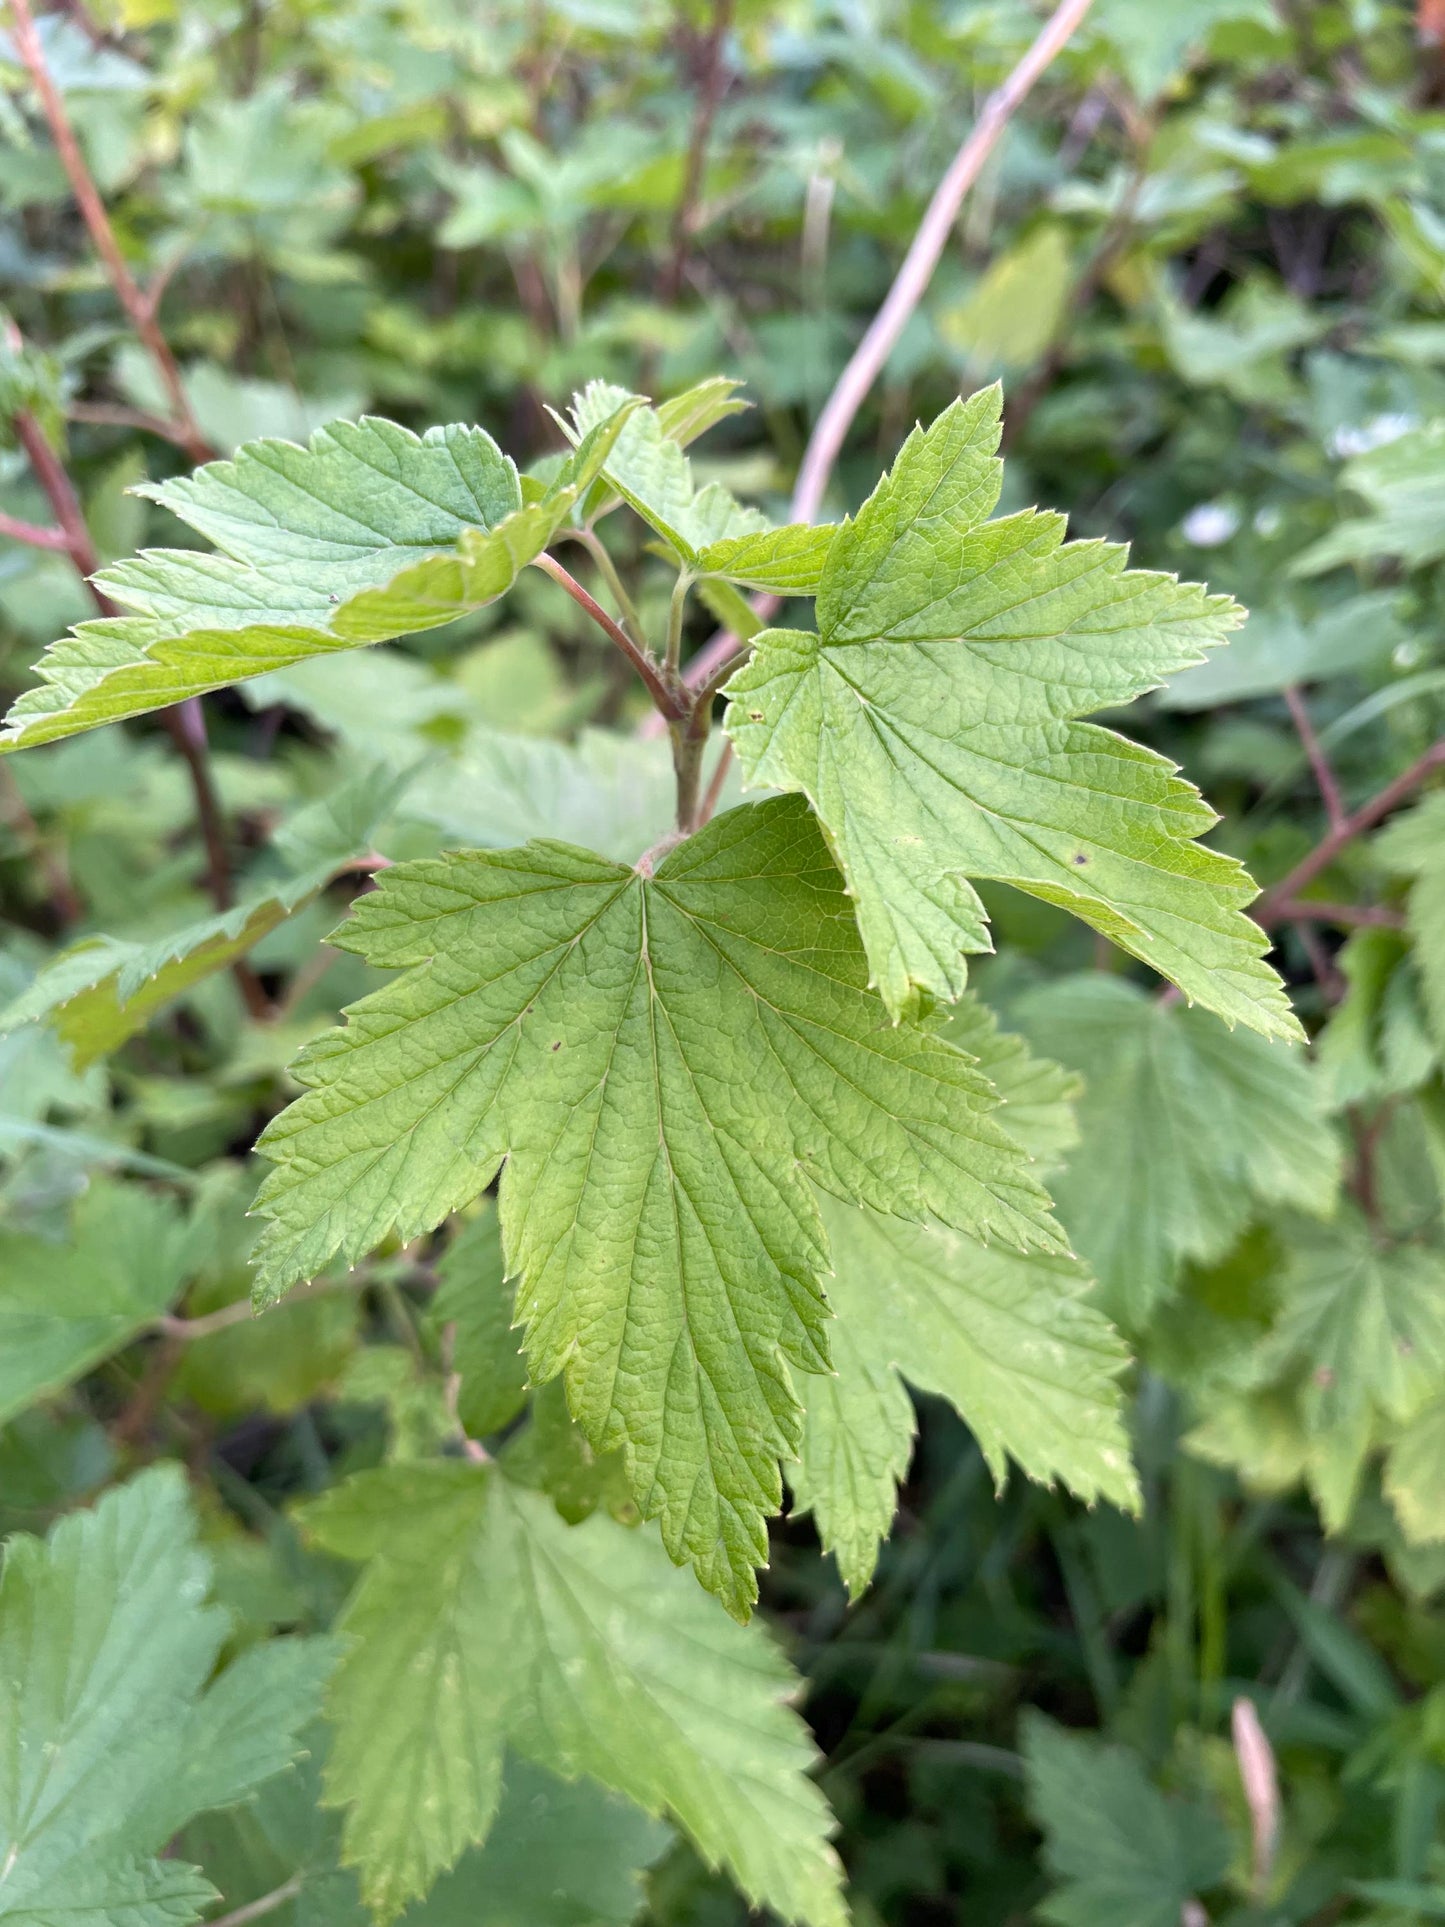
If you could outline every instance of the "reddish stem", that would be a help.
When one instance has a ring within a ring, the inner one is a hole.
[[[22,62],[28,70],[76,201],[118,298],[136,332],[153,360],[172,406],[178,439],[197,463],[208,461],[214,452],[197,426],[173,355],[157,323],[154,308],[133,277],[121,251],[98,190],[84,158],[62,100],[49,71],[29,0],[11,0],[14,44]]]
[[[1284,698],[1294,725],[1311,767],[1332,828],[1338,828],[1347,815],[1338,782],[1326,753],[1313,727],[1303,695],[1297,686],[1291,685],[1284,690]]]

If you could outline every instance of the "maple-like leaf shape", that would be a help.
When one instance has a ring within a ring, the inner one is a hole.
[[[379,418],[333,423],[312,435],[308,448],[273,439],[247,444],[229,461],[208,464],[190,476],[140,489],[215,544],[218,551],[150,550],[101,573],[96,580],[114,602],[135,613],[86,622],[54,645],[39,662],[40,684],[23,694],[7,717],[0,750],[44,743],[334,651],[380,642],[444,623],[497,598],[545,547],[595,477],[626,416],[625,409],[582,440],[550,489],[526,485],[486,431],[462,426],[433,427],[422,436]]]
[[[341,1857],[359,1870],[364,1895],[380,1920],[390,1920],[491,1829],[499,1807],[505,1747],[571,1780],[585,1774],[683,1827],[706,1862],[724,1866],[756,1905],[809,1927],[846,1927],[827,1802],[807,1774],[817,1757],[805,1725],[786,1702],[797,1681],[762,1628],[738,1628],[667,1561],[653,1536],[598,1516],[577,1527],[565,1525],[546,1496],[518,1488],[499,1469],[452,1461],[391,1467],[357,1476],[305,1508],[304,1521],[328,1550],[368,1564],[340,1623],[350,1642],[328,1700],[335,1738],[326,1776],[328,1802],[348,1807]]]
[[[1268,1034],[1300,1034],[1278,978],[1262,959],[1267,940],[1241,912],[1257,891],[1240,864],[1195,842],[1216,818],[1168,760],[1078,716],[1128,702],[1221,642],[1243,614],[1233,602],[1167,575],[1125,571],[1126,549],[1100,541],[1065,542],[1062,516],[1030,510],[989,522],[1001,488],[999,391],[995,388],[953,405],[926,431],[918,428],[858,516],[834,535],[817,590],[818,632],[767,630],[728,687],[727,727],[751,783],[805,793],[822,820],[854,898],[874,980],[895,1017],[922,992],[955,999],[965,984],[964,954],[991,949],[983,906],[969,879],[998,879],[1072,911],[1210,1008]]]
[[[814,819],[800,800],[785,797],[730,811],[669,855],[652,878],[572,847],[546,842],[395,866],[357,906],[339,940],[377,965],[408,973],[350,1010],[350,1024],[306,1047],[294,1070],[308,1091],[266,1129],[260,1147],[277,1165],[259,1194],[263,1296],[342,1257],[356,1260],[390,1232],[413,1238],[479,1193],[508,1159],[500,1197],[504,1237],[534,1381],[565,1373],[570,1406],[597,1451],[623,1447],[642,1511],[660,1518],[667,1547],[741,1614],[757,1594],[752,1568],[766,1556],[765,1516],[780,1503],[779,1459],[795,1450],[801,1416],[786,1365],[826,1371],[825,1240],[814,1186],[885,1212],[928,1218],[1023,1248],[1064,1248],[1025,1155],[995,1120],[996,1093],[971,1058],[922,1025],[893,1026],[872,992],[850,907]]]

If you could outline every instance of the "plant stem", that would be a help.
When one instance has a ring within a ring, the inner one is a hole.
[[[658,711],[672,724],[690,714],[691,703],[686,694],[674,687],[649,651],[641,647],[624,630],[551,554],[545,553],[533,559],[532,565],[553,579],[588,614],[638,671]]]
[[[976,123],[937,186],[891,288],[830,395],[811,436],[797,479],[792,506],[793,520],[813,521],[837,459],[856,415],[927,288],[965,196],[1017,110],[1034,85],[1081,24],[1093,0],[1063,0],[1005,81],[988,97]]]
[[[591,529],[577,529],[565,532],[584,547],[605,581],[617,607],[623,626],[640,648],[646,648],[645,635],[638,612],[602,539]]]
[[[64,530],[58,527],[33,524],[0,511],[0,536],[35,548],[64,552],[68,547],[68,539]]]
[[[1346,814],[1339,785],[1327,755],[1314,729],[1303,695],[1297,686],[1291,684],[1282,692],[1293,723],[1309,762],[1326,809],[1327,819],[1332,829],[1336,829],[1345,821]]]
[[[1445,738],[1440,738],[1395,779],[1349,815],[1344,816],[1290,872],[1263,895],[1251,914],[1263,928],[1288,919],[1288,911],[1298,909],[1293,900],[1329,865],[1348,844],[1373,827],[1411,794],[1429,774],[1445,765]]]
[[[702,766],[707,737],[706,722],[700,732],[696,729],[697,711],[692,716],[672,724],[670,730],[677,794],[676,827],[681,837],[692,834],[698,826]]]
[[[196,462],[207,462],[214,452],[197,425],[173,355],[158,324],[154,310],[134,278],[122,254],[98,190],[80,148],[62,100],[49,71],[28,0],[11,0],[14,40],[19,57],[29,73],[76,201],[118,298],[136,332],[153,361],[171,403],[178,440]]]
[[[711,131],[726,79],[722,56],[724,44],[732,22],[735,0],[714,0],[712,21],[702,53],[701,73],[682,189],[674,214],[671,257],[658,282],[658,300],[664,304],[674,302],[680,293],[686,273],[691,242],[700,224],[700,203]]]
[[[1275,914],[1279,922],[1306,923],[1321,923],[1343,927],[1374,927],[1402,929],[1406,926],[1403,913],[1385,906],[1355,906],[1347,904],[1307,900],[1291,900],[1280,904]]]
[[[814,521],[848,431],[930,281],[963,200],[1018,107],[1088,14],[1092,0],[1061,0],[1052,16],[1003,84],[989,96],[976,123],[936,189],[891,288],[825,404],[805,450],[792,499],[791,520]],[[742,651],[736,636],[719,630],[689,664],[684,679],[695,688]],[[765,621],[779,607],[779,597],[767,595],[754,599],[753,609]]]
[[[14,430],[65,538],[65,551],[86,587],[101,617],[118,618],[121,612],[93,579],[101,563],[70,476],[33,416],[21,409],[13,417]],[[160,712],[160,717],[188,768],[205,851],[210,894],[217,911],[229,908],[234,900],[227,854],[224,825],[211,774],[204,716],[199,698],[191,697]],[[253,969],[241,958],[230,967],[250,1015],[261,1018],[269,1013],[269,1000]]]
[[[703,827],[711,820],[721,796],[733,757],[733,747],[731,741],[725,739],[720,750],[713,773],[697,813],[697,828]]]
[[[679,669],[682,637],[687,597],[692,581],[691,575],[684,571],[678,575],[671,596],[665,658],[665,668],[669,674],[676,676]]]
[[[297,1872],[272,1891],[209,1922],[204,1927],[242,1927],[279,1909],[301,1893],[304,1883],[303,1873]]]

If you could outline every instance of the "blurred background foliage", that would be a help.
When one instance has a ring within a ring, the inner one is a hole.
[[[1000,949],[975,978],[990,1003],[1083,1078],[1060,1210],[1137,1354],[1134,1430],[1149,1504],[1139,1522],[1016,1481],[1000,1496],[959,1420],[921,1398],[919,1450],[876,1583],[853,1607],[803,1517],[779,1525],[763,1605],[803,1672],[860,1924],[1047,1919],[1062,1927],[1420,1921],[1445,1916],[1445,812],[1437,795],[1346,846],[1278,926],[1279,958],[1317,1044],[1310,1068],[1247,1092],[1181,1010],[1128,992],[1148,977],[1046,905],[986,889]],[[1039,26],[1023,0],[93,0],[42,17],[44,47],[129,262],[155,299],[203,435],[218,450],[373,410],[414,425],[480,421],[523,458],[561,445],[545,408],[597,375],[661,397],[723,367],[755,403],[702,444],[700,467],[781,519],[806,435],[962,134]],[[852,508],[914,422],[991,379],[1006,384],[1009,506],[1059,506],[1077,533],[1127,537],[1138,563],[1204,577],[1253,611],[1235,645],[1133,709],[1128,729],[1178,760],[1223,814],[1215,839],[1270,885],[1330,826],[1297,720],[1303,713],[1352,809],[1428,750],[1445,723],[1445,77],[1430,10],[1380,0],[1103,0],[1008,130],[847,446],[832,506]],[[286,1060],[370,980],[359,960],[321,947],[357,877],[281,920],[252,956],[275,1009],[258,1022],[224,971],[195,984],[107,1060],[80,1067],[49,1028],[18,1025],[0,1041],[0,1526],[34,1531],[157,1453],[182,1457],[198,1477],[203,1533],[241,1640],[329,1621],[338,1573],[298,1540],[287,1509],[350,1467],[429,1448],[443,1429],[429,1250],[384,1254],[345,1290],[318,1287],[255,1324],[224,1316],[246,1293],[248,1143],[287,1096]],[[284,839],[299,812],[349,778],[375,807],[358,837],[396,854],[552,832],[635,855],[667,794],[665,755],[631,736],[641,696],[551,583],[531,577],[498,609],[415,641],[276,674],[208,703],[216,777],[247,888],[306,867]],[[0,350],[0,417],[26,409],[64,449],[103,558],[184,535],[126,488],[187,465],[154,423],[165,401],[92,253],[24,72],[0,31],[0,287],[22,341]],[[0,999],[18,998],[49,954],[94,930],[141,943],[207,912],[185,771],[153,728],[110,729],[0,765]],[[17,693],[42,645],[91,611],[66,557],[0,539],[0,683]],[[743,1904],[676,1844],[651,1870],[643,1918],[662,1927],[729,1927]],[[25,1278],[60,1250],[87,1294],[85,1333],[26,1297]],[[22,451],[0,444],[0,512],[48,519]],[[217,1836],[243,1899],[275,1882],[260,1846]],[[1242,1697],[1278,1760],[1277,1815],[1249,1735],[1230,1722]],[[165,1321],[179,1303],[211,1326],[180,1336]]]

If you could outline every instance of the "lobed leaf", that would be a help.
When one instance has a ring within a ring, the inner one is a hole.
[[[39,664],[40,684],[20,696],[10,713],[0,750],[47,742],[327,653],[382,641],[448,622],[497,598],[545,547],[590,484],[623,419],[598,423],[551,488],[527,503],[514,465],[482,429],[454,426],[429,429],[423,437],[376,417],[319,429],[305,449],[285,441],[258,441],[185,477],[141,490],[217,546],[218,553],[155,549],[102,572],[97,581],[111,599],[133,613],[86,622],[51,647]]]
[[[779,1456],[792,1456],[801,1420],[788,1369],[826,1370],[825,1239],[814,1187],[889,1212],[940,1221],[1023,1248],[1062,1249],[1042,1188],[995,1117],[995,1092],[968,1057],[923,1026],[893,1027],[871,993],[849,905],[813,818],[798,800],[780,799],[731,811],[671,853],[652,878],[561,844],[397,866],[356,907],[342,943],[405,976],[352,1009],[349,1026],[311,1044],[293,1068],[308,1092],[268,1127],[260,1147],[276,1166],[258,1196],[262,1298],[342,1256],[353,1261],[390,1233],[413,1238],[485,1188],[506,1158],[500,1213],[534,1380],[565,1374],[571,1409],[597,1452],[623,1447],[643,1514],[661,1518],[666,1545],[741,1614],[756,1595],[752,1568],[766,1556],[765,1518],[780,1502]]]
[[[895,1018],[921,993],[956,999],[965,984],[964,955],[991,948],[984,908],[970,879],[1002,880],[1079,916],[1213,1010],[1273,1036],[1301,1034],[1278,979],[1261,958],[1268,941],[1240,912],[1257,891],[1237,862],[1197,845],[1215,817],[1166,759],[1075,717],[1129,701],[1221,643],[1242,615],[1234,603],[1167,576],[1125,570],[1126,550],[1097,540],[1063,544],[1064,518],[1032,510],[986,522],[1001,487],[999,394],[995,388],[953,405],[928,431],[916,430],[857,518],[836,533],[818,584],[818,632],[767,630],[727,687],[727,726],[750,782],[804,793],[819,814],[855,899],[873,978]]]
[[[765,1633],[735,1626],[670,1565],[653,1539],[598,1516],[569,1528],[543,1496],[519,1489],[495,1470],[451,1461],[364,1474],[307,1507],[305,1519],[327,1550],[369,1564],[340,1622],[354,1642],[336,1675],[328,1706],[336,1735],[327,1777],[328,1799],[347,1808],[342,1857],[359,1870],[364,1896],[382,1921],[390,1920],[472,1844],[486,1840],[497,1813],[505,1746],[569,1780],[585,1774],[683,1827],[708,1864],[725,1866],[754,1904],[811,1927],[843,1927],[845,1917],[826,1804],[807,1774],[816,1757],[805,1727],[784,1702],[795,1682]]]

